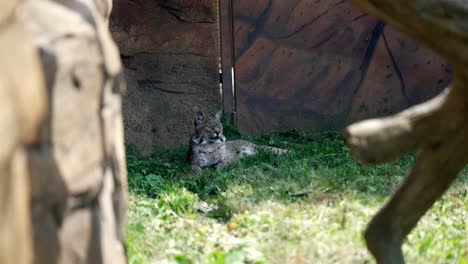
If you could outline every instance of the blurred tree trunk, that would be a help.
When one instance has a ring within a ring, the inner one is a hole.
[[[3,133],[0,157],[0,263],[118,263],[126,263],[123,232],[127,207],[127,189],[125,156],[121,107],[121,96],[124,86],[119,53],[108,31],[108,18],[112,4],[111,0],[70,0],[66,1],[32,0],[23,1],[17,6],[13,0],[7,0],[0,3],[0,51],[2,59],[0,66],[0,119]]]
[[[0,1],[0,131],[2,131],[0,154],[0,263],[11,263],[26,264],[32,261],[31,238],[29,180],[26,165],[25,153],[39,141],[38,133],[40,123],[45,113],[46,99],[39,59],[30,37],[16,17],[17,1],[13,0]]]
[[[420,219],[436,200],[440,198],[468,162],[468,91],[465,87],[468,79],[468,73],[466,69],[468,62],[468,5],[462,0],[428,1],[384,0],[354,0],[358,5],[368,12],[377,16],[399,29],[411,35],[448,59],[455,71],[453,84],[437,97],[425,103],[413,107],[395,116],[365,121],[349,126],[346,131],[348,142],[355,157],[366,163],[379,163],[392,160],[404,153],[418,150],[422,151],[410,173],[396,192],[372,220],[367,229],[365,235],[368,247],[379,263],[405,263],[401,248],[401,244]]]

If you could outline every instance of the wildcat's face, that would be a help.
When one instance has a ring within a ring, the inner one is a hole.
[[[195,129],[195,133],[192,139],[196,144],[212,144],[225,142],[225,138],[223,134],[223,127],[221,121],[222,112],[220,109],[213,117],[209,117],[205,116],[203,112],[198,112],[195,118],[195,123],[194,121]]]

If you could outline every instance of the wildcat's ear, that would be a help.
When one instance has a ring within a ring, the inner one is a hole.
[[[205,117],[204,113],[200,111],[198,111],[195,116],[194,125],[197,126],[202,123]]]
[[[215,118],[219,120],[221,120],[222,114],[223,112],[221,108],[215,115]]]

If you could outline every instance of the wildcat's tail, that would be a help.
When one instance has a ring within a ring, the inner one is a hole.
[[[260,149],[266,151],[274,153],[279,155],[288,154],[290,153],[290,151],[286,149],[276,148],[277,147],[263,146],[259,146]]]

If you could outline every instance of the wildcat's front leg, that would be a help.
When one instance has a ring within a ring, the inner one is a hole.
[[[221,160],[220,162],[215,165],[215,166],[217,170],[221,170],[225,167],[226,167],[228,163],[227,160]]]
[[[200,166],[196,165],[192,165],[192,173],[196,174],[200,174],[202,172],[202,168]]]

